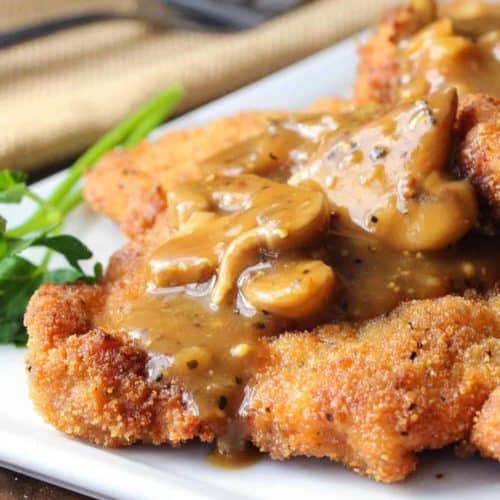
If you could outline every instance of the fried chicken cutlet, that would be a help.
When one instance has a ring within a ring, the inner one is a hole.
[[[415,452],[467,439],[472,431],[473,440],[485,455],[498,458],[498,435],[495,425],[498,387],[500,383],[500,315],[488,300],[472,296],[464,298],[450,296],[441,299],[414,301],[402,305],[387,317],[359,323],[344,323],[322,327],[310,333],[289,333],[265,343],[266,362],[249,382],[241,412],[247,437],[260,449],[279,459],[300,455],[331,458],[379,480],[388,482],[401,480],[416,467]],[[25,319],[30,333],[27,362],[31,396],[37,409],[47,421],[64,432],[105,446],[122,446],[140,442],[177,445],[196,437],[210,442],[226,426],[224,417],[203,419],[197,414],[179,378],[152,381],[148,375],[148,353],[124,333],[101,328],[96,322],[102,309],[137,295],[139,275],[145,247],[133,242],[112,259],[106,278],[101,285],[43,285],[31,300]]]
[[[450,22],[435,20],[434,3],[423,0],[390,15],[378,34],[381,45],[392,44],[393,60],[379,75],[378,50],[367,50],[365,90],[356,90],[356,100],[379,103],[352,110],[352,102],[328,99],[315,105],[314,114],[249,114],[220,120],[204,128],[169,133],[158,143],[112,153],[86,177],[86,195],[93,207],[115,218],[133,239],[113,256],[104,279],[99,284],[43,285],[31,300],[25,319],[29,334],[28,367],[30,391],[37,410],[53,425],[68,434],[107,446],[124,446],[138,442],[177,445],[194,438],[216,442],[222,454],[241,449],[247,440],[277,460],[295,456],[328,457],[379,481],[400,481],[416,468],[416,453],[461,441],[468,442],[486,456],[499,460],[498,422],[500,371],[499,238],[477,234],[478,210],[495,218],[498,211],[496,150],[498,101],[452,75],[459,91],[440,89],[427,96],[432,81],[411,79],[404,87],[393,75],[414,74],[425,59],[429,39],[453,40],[450,61],[461,58],[464,43],[477,58],[479,43],[454,34]],[[402,49],[420,54],[416,66],[407,66]],[[480,49],[491,50],[491,38]]]
[[[500,100],[484,94],[472,94],[463,98],[456,124],[459,140],[457,164],[460,173],[471,180],[488,209],[489,214],[495,222],[500,221],[500,212],[498,208],[500,204]]]

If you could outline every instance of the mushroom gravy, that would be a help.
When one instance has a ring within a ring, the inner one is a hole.
[[[398,61],[400,69],[395,91],[394,100],[415,98],[448,88],[456,88],[460,97],[473,92],[483,92],[495,97],[500,97],[500,6],[472,0],[459,0],[442,9],[442,18],[427,25],[413,36],[399,41],[399,52]]]

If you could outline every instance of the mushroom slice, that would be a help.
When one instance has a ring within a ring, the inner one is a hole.
[[[155,251],[150,261],[150,279],[154,287],[169,287],[207,280],[217,272],[218,276],[212,295],[212,301],[217,304],[223,301],[228,291],[234,288],[241,272],[258,259],[259,251],[279,252],[309,246],[326,227],[329,216],[328,204],[322,191],[301,187],[293,187],[251,175],[235,177],[214,176],[204,184],[205,192],[218,213],[213,219],[206,218],[206,224],[194,224],[189,233],[183,231],[171,237]]]
[[[240,286],[240,290],[247,301],[257,309],[267,311],[278,316],[293,319],[298,319],[310,316],[318,312],[325,304],[332,295],[334,289],[335,279],[333,268],[318,260],[278,262],[270,268],[262,269],[247,277]]]
[[[307,246],[323,228],[327,225],[329,213],[325,198],[322,192],[307,189],[302,189],[289,191],[283,189],[282,196],[272,190],[256,203],[257,210],[256,227],[243,232],[231,241],[222,257],[218,273],[218,278],[212,293],[212,303],[217,304],[221,303],[226,295],[235,285],[241,272],[258,259],[258,253],[264,251],[279,252]],[[275,184],[281,188],[283,185]]]
[[[373,234],[379,240],[395,248],[405,250],[434,250],[443,248],[459,239],[474,226],[477,216],[477,205],[474,192],[469,182],[455,180],[446,169],[452,148],[452,128],[456,112],[457,98],[454,89],[431,95],[415,102],[404,103],[367,124],[349,132],[333,134],[325,140],[310,163],[289,180],[290,185],[299,185],[305,182],[315,181],[326,191],[332,211],[336,212],[340,226]]]
[[[271,120],[263,132],[240,143],[229,147],[206,160],[200,165],[201,171],[206,174],[221,174],[231,176],[236,176],[244,174],[253,174],[283,179],[287,178],[290,171],[301,166],[316,149],[322,136],[329,131],[336,130],[343,125],[347,118],[325,114],[292,114],[280,120]]]
[[[198,183],[193,182],[179,185],[168,192],[167,198],[169,221],[170,225],[178,229],[188,222],[192,215],[198,212],[210,210],[210,204],[206,194]]]

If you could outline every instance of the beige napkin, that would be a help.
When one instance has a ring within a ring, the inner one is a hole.
[[[159,31],[141,22],[130,20],[107,21],[80,27],[0,51],[0,168],[32,169],[76,155],[131,110],[153,93],[174,82],[181,82],[188,90],[180,111],[187,110],[248,83],[304,57],[372,23],[383,9],[401,2],[397,0],[317,0],[252,30],[233,34],[189,32],[171,30]],[[127,9],[134,3],[128,0],[1,0],[0,5],[0,30],[27,23],[41,18],[103,6]]]

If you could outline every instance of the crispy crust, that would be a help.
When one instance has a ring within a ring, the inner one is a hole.
[[[394,99],[394,89],[397,85],[399,76],[398,47],[399,42],[409,37],[435,18],[436,9],[433,1],[423,0],[421,1],[411,2],[407,5],[389,10],[385,12],[373,33],[365,43],[360,44],[358,51],[359,60],[356,80],[353,91],[353,98],[358,103],[376,102],[383,105],[392,103]]]
[[[500,222],[500,100],[484,94],[472,94],[465,97],[460,104],[456,126],[459,139],[457,162],[458,168],[461,175],[470,179],[484,203],[494,221]]]
[[[243,413],[250,439],[263,451],[270,452],[275,459],[296,455],[325,456],[341,461],[359,472],[387,482],[401,480],[415,468],[414,451],[442,446],[468,437],[476,413],[500,382],[500,321],[497,305],[475,298],[446,297],[442,299],[412,302],[401,306],[389,316],[357,325],[350,324],[330,325],[311,333],[288,333],[268,343],[269,361],[248,387]],[[114,258],[103,285],[43,285],[32,298],[25,318],[30,335],[27,360],[30,393],[38,412],[50,423],[66,433],[106,446],[122,446],[137,442],[178,444],[196,437],[209,441],[224,428],[224,421],[200,421],[178,380],[148,381],[146,366],[148,356],[123,334],[95,327],[95,323],[102,311],[130,299],[144,279],[135,270],[148,251],[138,252],[138,243],[131,243]],[[485,426],[491,430],[491,425],[484,423],[483,427],[476,426],[475,441],[485,454],[495,456],[490,449],[480,445]],[[486,410],[478,422],[488,422],[491,411]],[[483,361],[489,351],[489,363]]]
[[[472,435],[472,443],[480,450],[482,454],[500,461],[500,386],[492,393],[478,416]]]
[[[396,56],[398,52],[397,43],[399,27],[398,18],[400,9],[389,12],[379,25],[374,33],[366,42],[359,45],[358,50],[359,61],[356,80],[353,91],[353,97],[356,102],[361,103],[374,102],[384,104],[392,102],[392,90],[397,79],[399,67]]]
[[[475,415],[491,392],[500,382],[500,318],[485,302],[472,298],[446,297],[438,300],[417,301],[401,305],[388,317],[366,322],[357,327],[350,325],[329,325],[313,333],[287,334],[272,342],[272,357],[266,368],[256,376],[248,390],[244,410],[253,442],[262,450],[270,453],[273,458],[281,459],[296,455],[327,457],[337,460],[362,473],[386,482],[401,480],[414,470],[416,463],[414,452],[429,448],[438,448],[468,437]],[[483,361],[489,351],[491,355],[489,363]]]
[[[204,440],[211,440],[214,436],[214,429],[207,423],[202,423],[183,398],[182,387],[174,381],[166,383],[152,383],[148,381],[146,372],[147,354],[134,346],[126,336],[116,332],[112,334],[92,327],[91,312],[101,300],[101,288],[82,284],[72,285],[46,285],[40,288],[31,301],[25,318],[30,332],[27,361],[30,394],[37,410],[50,423],[68,434],[109,447],[125,446],[138,441],[155,444],[166,443],[174,445],[197,436]]]

